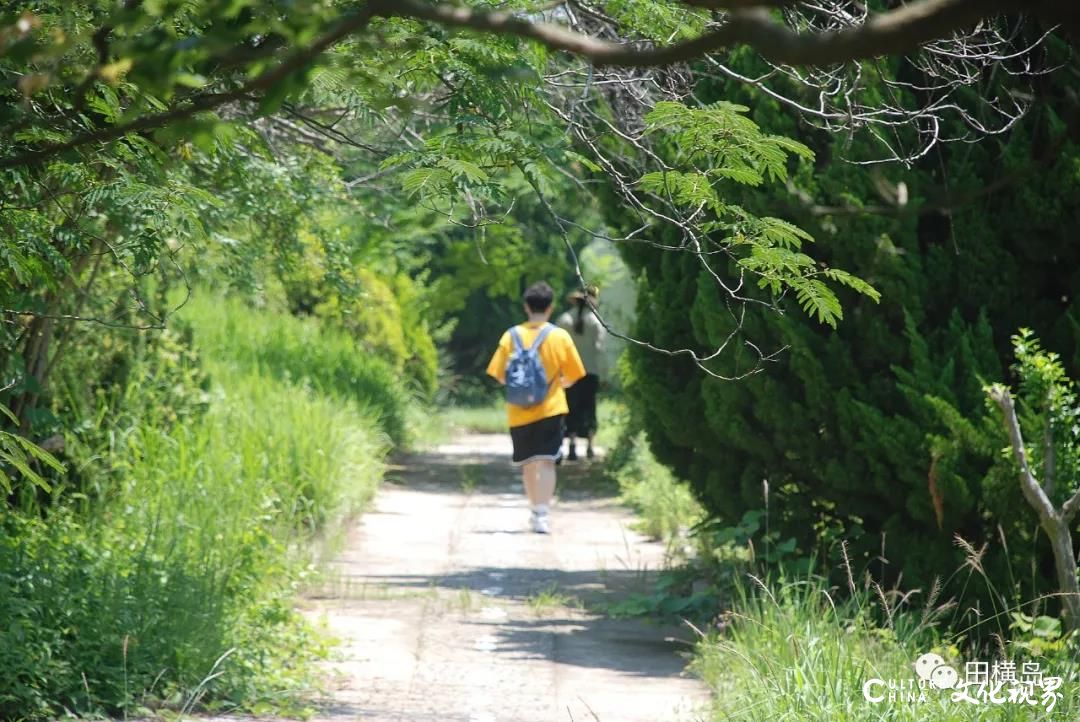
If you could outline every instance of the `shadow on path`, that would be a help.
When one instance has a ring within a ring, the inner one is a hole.
[[[335,690],[320,714],[323,719],[361,718],[370,722],[460,721],[465,722],[545,722],[598,719],[602,722],[657,722],[692,719],[691,710],[706,699],[703,687],[683,674],[694,633],[687,627],[664,627],[638,620],[610,619],[597,611],[633,592],[648,592],[652,574],[664,565],[664,548],[633,532],[633,518],[617,502],[617,488],[604,477],[600,463],[565,465],[560,469],[560,502],[552,509],[554,534],[538,535],[526,531],[527,509],[505,437],[466,436],[431,452],[398,457],[370,512],[364,515],[321,583],[306,594],[309,615],[322,619],[343,644],[343,658],[334,664]]]

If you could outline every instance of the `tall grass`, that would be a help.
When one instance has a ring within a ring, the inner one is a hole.
[[[601,422],[596,441],[610,450],[606,460],[607,473],[618,482],[623,501],[637,513],[636,529],[649,537],[671,543],[703,518],[704,512],[687,483],[675,477],[668,468],[656,460],[648,446],[647,436],[626,406],[614,401],[601,404],[598,414]]]
[[[713,690],[712,719],[772,722],[779,720],[825,720],[843,722],[886,720],[898,722],[1000,720],[1077,719],[1080,715],[1077,674],[1080,669],[1074,652],[1041,661],[1044,674],[1065,677],[1064,697],[1048,715],[1041,705],[983,703],[978,705],[951,700],[951,692],[926,688],[924,701],[889,700],[873,703],[863,697],[863,685],[869,679],[905,681],[915,677],[914,663],[923,653],[936,652],[964,678],[966,661],[993,661],[985,656],[965,658],[956,647],[941,638],[936,625],[946,606],[934,607],[934,600],[917,605],[910,599],[869,589],[850,588],[841,594],[816,576],[767,584],[753,579],[738,586],[732,608],[698,644],[692,668]],[[873,694],[887,689],[874,686]],[[1016,650],[1005,646],[1011,657]]]
[[[310,663],[324,648],[293,610],[293,594],[309,568],[308,540],[332,531],[371,498],[382,472],[388,438],[367,410],[373,408],[385,424],[384,396],[367,405],[359,394],[372,380],[357,363],[338,373],[329,367],[344,357],[345,339],[308,331],[289,318],[229,307],[219,310],[220,329],[208,332],[201,322],[211,320],[214,302],[195,300],[196,337],[212,382],[206,412],[166,426],[155,412],[124,414],[124,427],[115,428],[108,413],[96,416],[104,446],[87,455],[86,468],[108,478],[111,489],[87,509],[61,505],[45,516],[7,514],[0,517],[0,719],[43,719],[65,714],[137,714],[142,707],[186,709],[202,702],[215,708],[256,710],[299,702],[312,684]],[[301,354],[300,339],[322,344],[323,351]],[[124,401],[134,405],[141,386],[136,378]]]
[[[345,333],[323,328],[316,319],[301,319],[286,314],[253,310],[237,299],[203,294],[192,298],[181,311],[181,318],[193,326],[197,345],[206,356],[245,372],[256,372],[286,383],[308,386],[320,393],[355,404],[365,413],[374,417],[395,443],[405,442],[407,435],[407,411],[410,401],[403,382],[389,364],[363,349]]]
[[[674,476],[669,469],[658,462],[649,451],[644,433],[640,432],[628,441],[629,448],[619,464],[613,468],[613,473],[619,484],[622,500],[636,511],[638,518],[634,527],[642,533],[657,540],[672,541],[703,518],[704,512],[687,484]]]

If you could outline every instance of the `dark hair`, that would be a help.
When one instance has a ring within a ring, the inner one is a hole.
[[[529,310],[535,313],[542,313],[548,310],[552,305],[554,298],[554,292],[550,285],[542,281],[533,284],[527,288],[523,295],[524,301]]]
[[[594,303],[598,299],[599,291],[596,286],[587,286],[585,293],[577,292],[571,296],[577,305],[577,312],[573,327],[574,332],[579,335],[583,334],[585,329],[584,314],[585,309],[589,306],[590,298]]]
[[[574,332],[579,335],[583,334],[585,329],[584,317],[583,315],[587,305],[587,298],[583,295],[576,296],[577,312],[573,327]]]

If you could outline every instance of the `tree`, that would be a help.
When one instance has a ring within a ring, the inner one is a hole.
[[[1068,121],[1075,107],[1064,89],[1071,71],[1045,78],[1039,87],[1041,106],[1002,137],[967,146],[942,144],[910,170],[894,167],[870,171],[845,161],[866,152],[873,138],[826,135],[779,111],[779,101],[729,79],[696,86],[700,100],[722,98],[749,106],[764,132],[791,135],[815,151],[815,167],[797,169],[784,186],[726,193],[726,199],[755,211],[784,209],[785,216],[817,238],[815,259],[826,267],[840,267],[871,283],[881,294],[880,305],[837,289],[844,318],[835,330],[788,311],[751,303],[739,328],[727,313],[727,300],[694,260],[639,243],[624,250],[639,279],[639,321],[632,334],[662,347],[709,349],[735,332],[731,353],[716,361],[719,374],[738,375],[755,366],[757,353],[740,345],[745,337],[764,349],[789,349],[762,372],[733,385],[702,377],[689,361],[631,349],[629,386],[642,411],[656,456],[690,481],[712,515],[734,523],[746,510],[764,507],[763,480],[767,480],[774,528],[798,538],[804,551],[819,550],[843,535],[867,565],[882,554],[890,563],[873,571],[924,589],[965,561],[955,537],[991,545],[982,563],[988,577],[1023,600],[1035,598],[1054,583],[1049,547],[1032,536],[1030,520],[1014,513],[1023,500],[1013,470],[1000,465],[1001,423],[986,419],[984,383],[1004,377],[1010,333],[1032,323],[1055,348],[1076,349],[1076,252],[1068,240],[1080,213],[1075,202],[1077,139]],[[637,225],[616,199],[609,215],[631,230]],[[1032,573],[1013,590],[1008,569],[1032,567]],[[672,244],[682,231],[670,228],[663,239]],[[1065,356],[1065,368],[1076,368],[1072,353]],[[1000,545],[999,523],[1009,549]]]
[[[9,14],[0,34],[0,53],[17,80],[5,90],[10,99],[19,93],[29,99],[47,92],[54,104],[36,104],[37,121],[26,117],[17,123],[25,130],[48,127],[49,133],[24,133],[0,160],[0,169],[28,166],[67,151],[204,117],[208,111],[248,102],[267,114],[304,88],[308,70],[336,46],[351,45],[353,53],[388,64],[382,41],[400,33],[399,20],[422,20],[440,26],[524,38],[602,66],[653,67],[692,61],[724,50],[747,46],[769,61],[785,66],[820,67],[907,53],[948,42],[954,34],[978,26],[995,26],[1002,15],[1028,13],[1051,25],[1059,22],[1074,32],[1080,25],[1080,10],[1049,0],[1034,3],[1015,0],[920,0],[871,14],[862,4],[837,0],[810,7],[822,9],[826,23],[823,28],[799,14],[801,3],[784,0],[684,0],[680,19],[684,29],[672,43],[650,41],[661,22],[630,24],[634,36],[616,42],[540,19],[558,5],[537,9],[525,2],[514,12],[490,10],[487,5],[461,6],[417,0],[374,0],[340,7],[317,0],[304,0],[282,12],[262,10],[253,2],[155,3],[128,2],[111,12],[106,3],[89,3],[64,17],[79,21],[67,29],[48,2],[33,3],[20,15]],[[1010,48],[1011,40],[995,30],[992,43],[970,43],[960,35],[956,49],[938,48],[940,58],[959,56],[970,73],[1017,55],[1026,56],[1030,48]],[[104,124],[81,114],[96,82],[125,83],[140,98]],[[653,10],[657,18],[671,18],[670,5],[651,1],[634,11],[637,18]],[[579,12],[610,21],[602,10],[568,1],[563,16]],[[50,88],[62,83],[68,86],[62,103]],[[784,10],[792,27],[775,17],[775,10]]]
[[[481,233],[514,214],[524,193],[549,221],[572,266],[581,240],[599,238],[625,247],[655,288],[641,297],[670,328],[642,326],[634,341],[664,367],[738,377],[759,371],[794,341],[818,344],[825,329],[806,330],[786,316],[789,296],[826,326],[868,314],[862,300],[876,297],[876,288],[845,271],[845,258],[863,263],[873,250],[855,247],[808,252],[810,237],[829,238],[836,213],[817,215],[822,195],[844,200],[839,211],[865,212],[876,195],[892,195],[885,213],[854,221],[873,238],[895,225],[907,230],[923,221],[911,209],[933,193],[930,177],[908,204],[902,183],[881,181],[882,194],[855,167],[818,180],[812,166],[832,156],[873,159],[861,135],[847,149],[783,116],[767,92],[747,104],[702,103],[696,94],[716,82],[682,63],[653,70],[652,65],[712,56],[709,50],[737,45],[759,30],[833,52],[803,61],[833,63],[839,52],[899,51],[900,45],[865,43],[885,32],[919,45],[983,16],[989,7],[959,0],[924,0],[856,20],[849,30],[824,29],[844,4],[778,4],[770,16],[744,4],[611,3],[609,15],[577,2],[544,11],[525,4],[513,15],[479,4],[464,8],[412,2],[345,5],[309,0],[279,6],[253,2],[127,3],[118,9],[103,0],[58,5],[42,0],[6,23],[0,66],[12,79],[0,120],[0,174],[13,193],[0,219],[21,234],[8,257],[6,315],[20,319],[4,346],[29,379],[50,365],[38,352],[52,345],[51,328],[91,294],[69,290],[94,287],[104,257],[132,300],[121,321],[147,313],[145,270],[173,267],[175,241],[203,243],[214,231],[257,223],[261,188],[245,180],[247,163],[261,174],[282,160],[285,172],[316,172],[321,183],[293,186],[268,173],[282,207],[269,242],[247,233],[235,247],[241,262],[269,252],[286,268],[301,254],[290,219],[305,219],[324,200],[359,199],[358,214],[388,202],[403,214],[381,213],[380,220],[406,226],[370,235],[384,241],[398,232],[421,245],[448,238],[447,226]],[[1045,33],[1013,41],[1002,3],[985,24],[1022,58]],[[580,207],[604,197],[620,208],[609,229],[581,223]],[[767,58],[733,53],[724,66],[749,75],[769,68]],[[918,75],[902,88],[869,84],[868,92],[917,98]],[[670,280],[685,305],[704,298],[690,317],[662,296]],[[901,291],[925,270],[908,267],[889,280]],[[924,46],[930,55],[970,41],[971,34]],[[206,192],[219,170],[230,186],[225,199]],[[815,161],[806,145],[785,138],[799,132],[815,138]],[[336,263],[350,254],[339,242],[326,257]],[[691,404],[698,389],[681,389],[673,396]],[[667,455],[685,471],[700,460]],[[804,106],[805,83],[787,97]],[[168,213],[161,210],[174,197],[184,202]],[[701,444],[717,449],[701,424]],[[103,308],[115,293],[94,297]],[[415,258],[433,258],[426,246]]]
[[[1018,469],[1019,483],[1025,499],[1038,516],[1040,525],[1050,541],[1066,624],[1072,630],[1080,629],[1080,586],[1072,537],[1072,523],[1080,509],[1080,427],[1077,423],[1080,413],[1074,382],[1068,378],[1057,354],[1045,351],[1029,329],[1023,329],[1012,339],[1017,361],[1016,370],[1020,380],[1023,410],[1019,413],[1010,388],[1000,383],[987,388],[988,397],[999,407]],[[1041,428],[1041,442],[1037,452],[1026,443],[1020,416],[1025,417],[1029,430],[1034,425],[1037,439]],[[1036,469],[1041,471],[1041,484]]]

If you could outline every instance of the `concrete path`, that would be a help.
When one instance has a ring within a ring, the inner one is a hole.
[[[471,435],[400,462],[331,565],[334,573],[324,586],[308,595],[304,611],[327,626],[341,642],[341,657],[330,664],[332,699],[318,719],[381,722],[658,722],[700,719],[693,711],[705,702],[704,686],[682,674],[693,633],[687,628],[663,628],[634,620],[611,620],[585,610],[636,588],[646,589],[647,577],[663,564],[663,548],[630,531],[631,516],[608,495],[581,487],[581,467],[566,470],[560,501],[552,511],[553,534],[545,537],[527,532],[527,508],[510,462],[508,437]]]

